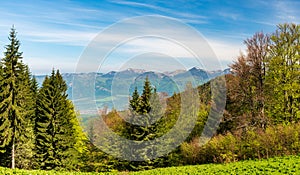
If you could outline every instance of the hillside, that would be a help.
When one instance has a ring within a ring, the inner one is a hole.
[[[112,107],[120,109],[123,109],[128,100],[129,95],[133,92],[134,88],[142,89],[143,83],[147,75],[151,82],[156,88],[157,92],[163,92],[170,96],[176,93],[183,91],[187,82],[192,82],[195,87],[204,83],[218,76],[230,73],[229,72],[229,69],[213,71],[207,71],[194,67],[186,71],[180,70],[169,72],[160,73],[156,72],[137,69],[129,69],[118,72],[114,71],[109,72],[105,74],[101,73],[66,73],[62,75],[68,86],[68,90],[67,91],[69,99],[74,100],[72,94],[73,80],[80,81],[80,87],[76,87],[78,92],[81,92],[80,96],[86,97],[87,96],[91,96],[86,92],[86,86],[84,86],[90,82],[95,82],[95,92],[94,92],[97,105],[100,109],[106,106],[111,109]],[[88,111],[91,109],[91,105],[86,105],[84,101],[81,103],[75,103],[78,108],[82,114],[89,113]],[[40,87],[46,75],[35,76]],[[80,100],[76,96],[76,100]],[[116,104],[116,102],[120,102],[120,104]]]

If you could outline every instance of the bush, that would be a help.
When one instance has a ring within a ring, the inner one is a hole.
[[[300,151],[300,140],[299,136],[300,132],[300,124],[290,124],[288,125],[283,125],[271,126],[263,130],[250,130],[246,132],[243,136],[235,135],[229,133],[225,135],[218,135],[211,139],[207,144],[200,147],[198,143],[199,143],[199,139],[194,138],[190,143],[183,143],[181,146],[181,153],[184,158],[186,164],[220,163],[227,163],[242,160],[257,159],[261,159],[279,156],[288,155],[297,155]]]

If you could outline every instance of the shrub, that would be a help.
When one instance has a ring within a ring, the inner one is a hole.
[[[198,143],[199,143],[199,139],[194,138],[191,142],[187,143],[183,143],[181,146],[181,153],[184,158],[186,164],[220,163],[226,163],[233,162],[241,160],[256,159],[260,159],[273,157],[287,155],[297,155],[300,151],[300,124],[296,123],[296,124],[283,125],[271,126],[263,130],[249,130],[242,136],[229,133],[225,135],[218,135],[213,138],[206,144],[200,147]]]

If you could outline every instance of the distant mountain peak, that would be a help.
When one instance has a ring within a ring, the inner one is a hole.
[[[139,69],[129,68],[125,70],[122,71],[125,71],[137,73],[143,73],[147,71],[143,69]]]
[[[198,67],[191,67],[193,68],[189,69],[189,71],[202,71],[207,72],[203,69]]]
[[[108,75],[115,74],[117,72],[115,71],[111,71],[107,73]]]
[[[114,71],[111,71],[103,75],[101,76],[103,77],[114,77],[114,75],[118,72]]]
[[[178,69],[180,70],[171,71],[167,71],[162,73],[168,76],[174,76],[180,73],[186,72],[186,70],[184,70]]]

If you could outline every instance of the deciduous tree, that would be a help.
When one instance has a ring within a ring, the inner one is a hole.
[[[269,51],[269,57],[266,62],[267,66],[266,85],[268,92],[268,113],[276,123],[281,122],[289,123],[299,121],[300,115],[300,48],[300,25],[292,24],[281,24],[283,25],[278,25],[278,29],[271,37],[272,42],[271,43]]]

